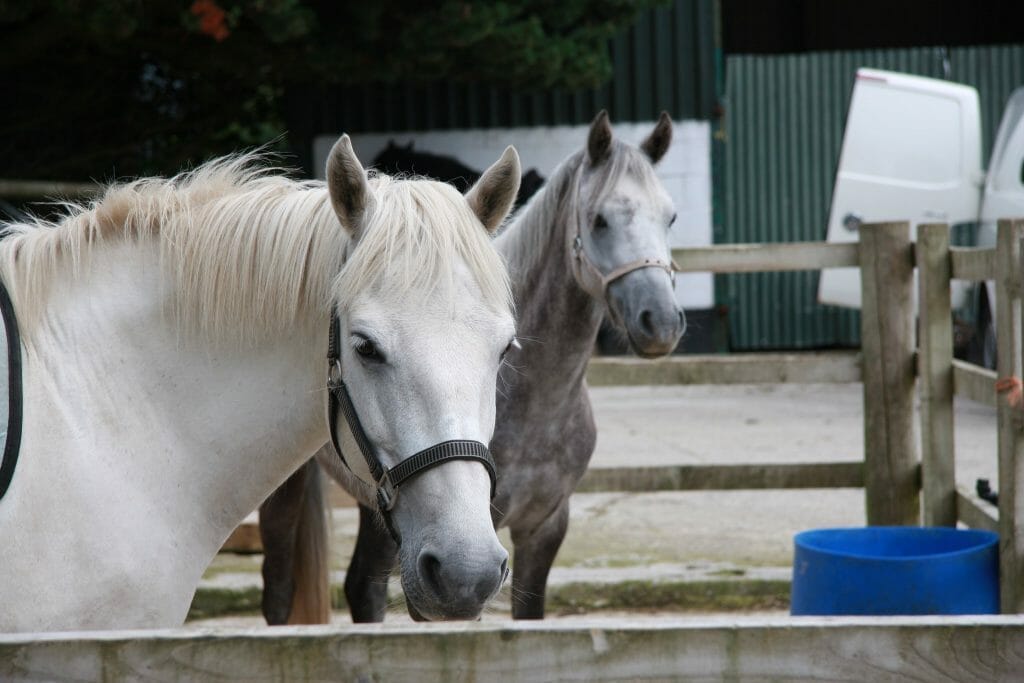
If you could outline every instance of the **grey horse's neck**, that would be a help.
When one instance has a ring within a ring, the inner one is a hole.
[[[501,386],[509,395],[546,389],[551,397],[569,395],[582,389],[587,363],[590,357],[603,314],[603,307],[582,289],[574,277],[571,262],[569,231],[574,230],[577,207],[576,187],[583,157],[582,151],[565,160],[555,171],[543,189],[519,213],[498,241],[498,248],[506,258],[512,278],[517,312],[517,332],[523,349],[511,361],[511,368],[503,368]]]

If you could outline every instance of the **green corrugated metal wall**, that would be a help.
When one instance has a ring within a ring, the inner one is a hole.
[[[974,86],[980,91],[986,161],[1002,108],[1011,90],[1024,83],[1024,45],[972,48],[928,48],[771,56],[729,56],[726,63],[725,218],[714,234],[716,243],[751,242],[816,241],[825,239],[830,198],[855,71],[859,66],[872,67],[952,80]],[[852,346],[859,345],[859,320],[856,312],[816,304],[817,272],[717,276],[716,298],[728,307],[731,350]]]
[[[613,80],[604,87],[581,91],[515,92],[489,85],[444,83],[429,86],[381,85],[335,89],[320,95],[315,127],[322,130],[359,132],[425,130],[578,124],[590,121],[600,108],[607,108],[613,121],[643,121],[656,119],[661,110],[668,110],[674,118],[707,119],[715,106],[714,77],[714,0],[676,0],[668,5],[640,13],[635,24],[612,40]]]

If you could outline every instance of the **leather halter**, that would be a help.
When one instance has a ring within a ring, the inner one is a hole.
[[[400,487],[411,479],[429,469],[452,460],[474,460],[480,462],[487,470],[491,483],[491,499],[496,491],[496,470],[494,461],[486,444],[472,440],[450,440],[438,443],[410,456],[390,469],[380,459],[362,427],[346,385],[343,381],[340,342],[340,320],[332,313],[330,327],[328,350],[328,419],[332,444],[343,465],[352,471],[341,449],[337,431],[339,409],[344,417],[373,477],[379,511],[383,516],[393,536],[398,537],[391,525],[388,514],[395,504]]]
[[[576,231],[571,247],[573,256],[572,265],[574,275],[579,285],[594,298],[607,304],[607,288],[611,283],[636,270],[647,268],[656,268],[664,270],[669,274],[673,288],[675,284],[675,273],[681,271],[673,259],[667,262],[652,258],[638,259],[619,266],[606,274],[602,272],[589,256],[583,246],[582,237],[579,220],[576,220]]]
[[[6,286],[0,281],[0,309],[7,338],[8,370],[8,395],[9,409],[7,435],[0,461],[0,499],[4,496],[12,481],[19,456],[23,417],[21,340],[15,312]]]

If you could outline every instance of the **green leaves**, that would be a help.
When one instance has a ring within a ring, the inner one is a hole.
[[[360,2],[315,0],[0,0],[0,68],[4,72],[5,104],[0,113],[0,175],[63,178],[166,172],[207,157],[283,135],[282,93],[291,86],[406,82],[416,84],[441,81],[480,82],[517,89],[592,88],[610,78],[609,40],[632,21],[639,10],[666,0],[375,0]]]

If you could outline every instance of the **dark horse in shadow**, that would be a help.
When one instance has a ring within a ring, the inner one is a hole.
[[[415,150],[413,141],[404,146],[396,144],[394,140],[390,140],[386,148],[373,159],[372,166],[379,171],[391,175],[414,175],[427,177],[449,183],[462,192],[467,191],[480,176],[481,172],[467,166],[454,157]],[[534,168],[523,174],[514,208],[519,208],[540,189],[545,180]]]

